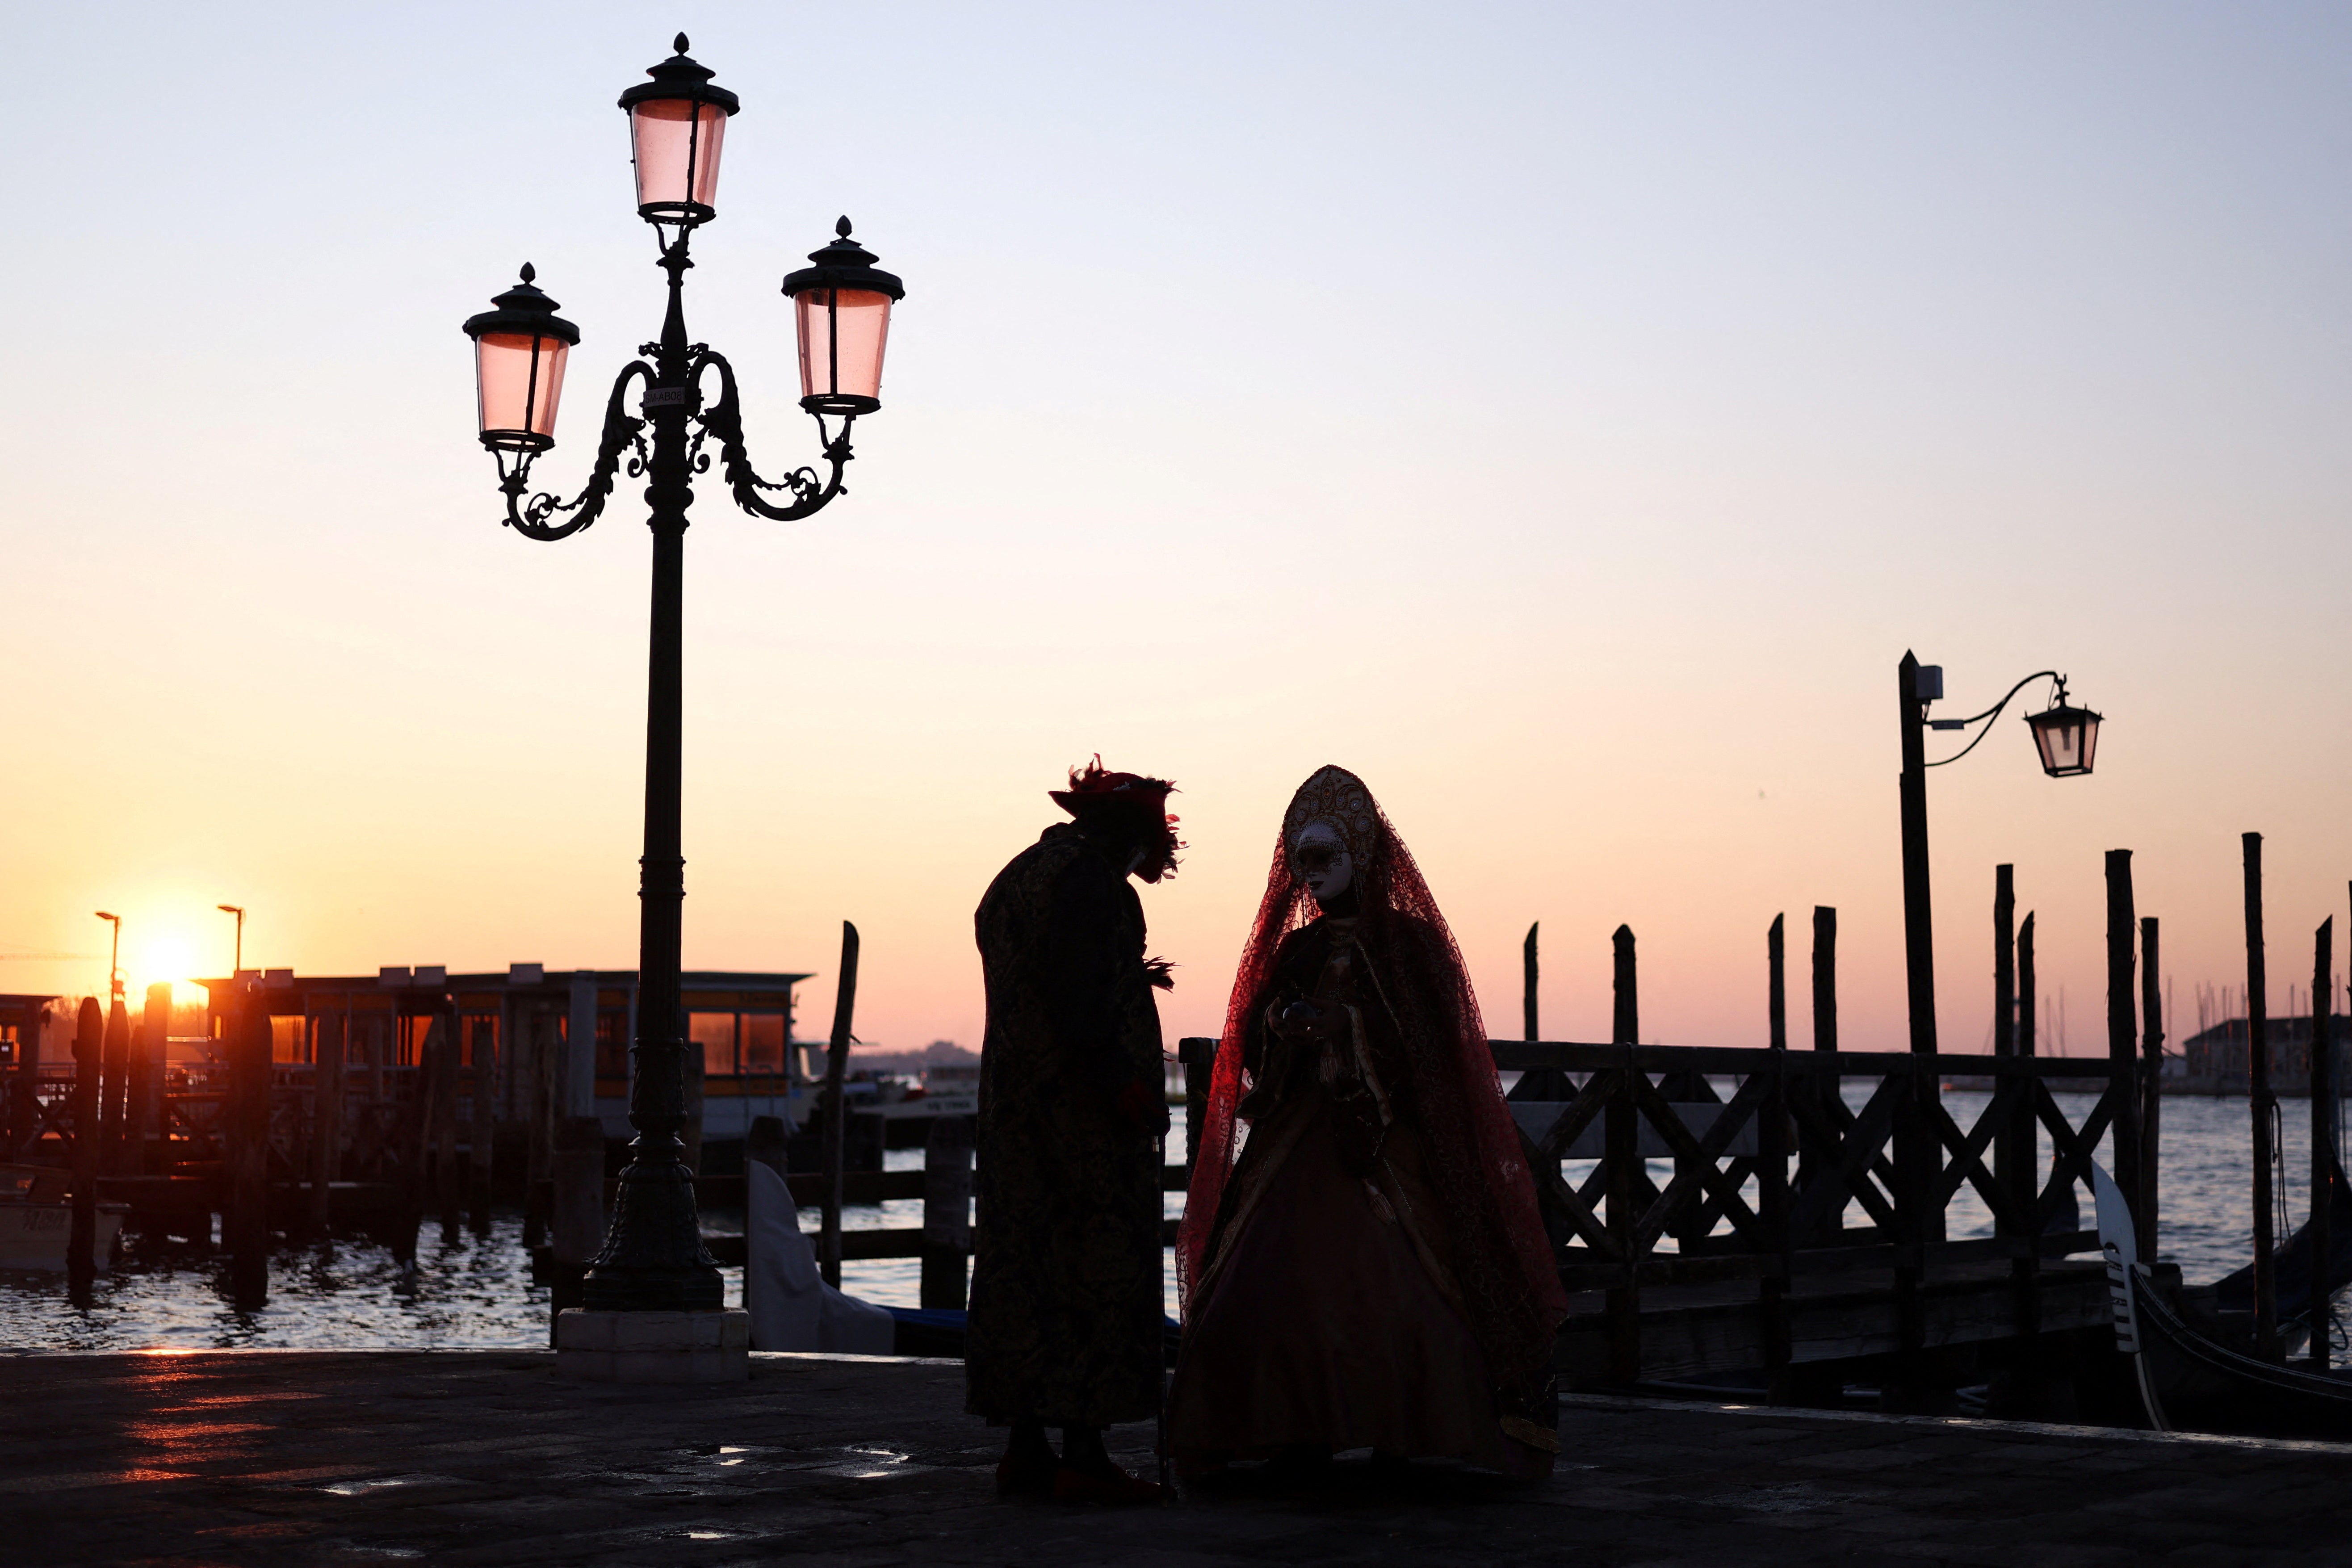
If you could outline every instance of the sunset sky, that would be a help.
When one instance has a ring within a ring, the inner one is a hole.
[[[341,973],[388,964],[635,966],[648,541],[630,488],[589,533],[544,546],[503,531],[460,325],[528,261],[583,333],[546,480],[577,490],[612,374],[660,322],[652,235],[634,216],[620,93],[680,29],[742,102],[689,285],[688,324],[743,375],[753,458],[770,476],[814,457],[778,282],[844,214],[908,289],[845,499],[800,524],[750,520],[706,481],[687,543],[687,964],[808,971],[802,1030],[823,1029],[843,918],[864,933],[858,1035],[893,1049],[982,1035],[971,910],[994,870],[1057,816],[1044,793],[1087,756],[1177,779],[1187,861],[1145,900],[1155,950],[1178,964],[1168,1037],[1214,1031],[1290,790],[1327,761],[1364,775],[1417,856],[1471,961],[1493,1032],[1517,1034],[1519,937],[1542,921],[1548,1037],[1606,1038],[1611,929],[1639,933],[1646,1039],[1763,1044],[1766,926],[1788,913],[1798,1043],[1811,907],[1840,909],[1844,1043],[1903,1043],[1895,666],[1907,647],[1944,668],[1956,715],[2053,665],[2108,720],[2092,778],[2044,779],[2015,710],[1966,763],[1930,773],[1944,1039],[1977,1050],[1990,1033],[1993,864],[2011,860],[2077,1054],[2102,1048],[2103,851],[2129,847],[2187,1034],[2197,984],[2242,980],[2237,836],[2267,835],[2273,1006],[2309,983],[2312,928],[2346,907],[2351,868],[2352,10],[2283,4],[1387,5],[24,5],[0,18],[14,70],[0,524],[8,587],[0,991],[103,989],[106,909],[121,911],[131,984],[226,970],[233,902],[248,906],[247,963]]]

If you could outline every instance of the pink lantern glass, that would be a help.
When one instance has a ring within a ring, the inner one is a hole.
[[[513,449],[539,449],[551,445],[570,345],[556,338],[509,332],[488,332],[477,339],[478,394],[481,432],[486,439],[518,437],[525,439],[500,443]]]
[[[630,118],[639,211],[705,216],[715,210],[715,196],[728,111],[716,103],[677,99],[650,99],[633,105]]]
[[[824,400],[828,407],[863,411],[877,405],[892,300],[891,296],[876,290],[849,289],[808,289],[795,297],[803,399]]]

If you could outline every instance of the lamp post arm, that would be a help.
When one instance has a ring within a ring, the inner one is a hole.
[[[2065,677],[2053,670],[2043,670],[2029,676],[2021,680],[1993,707],[1980,713],[1958,721],[1962,728],[1998,717],[2014,697],[2028,685],[2036,680],[2046,678],[2056,680],[2063,690]],[[1927,767],[1947,765],[1966,756],[1992,731],[1988,724],[1968,745],[1952,756],[1922,764]]]
[[[633,379],[643,378],[650,387],[655,378],[653,370],[643,360],[633,361],[621,371],[609,397],[598,454],[587,485],[577,498],[568,503],[545,491],[522,500],[528,488],[531,455],[526,454],[510,472],[500,457],[501,489],[507,503],[506,525],[534,541],[553,542],[584,530],[597,520],[613,490],[624,451],[635,446],[636,454],[629,458],[627,471],[633,479],[643,472],[648,458],[641,435],[646,421],[625,411],[625,400]],[[574,515],[558,523],[550,520],[567,512]]]
[[[739,396],[730,363],[715,350],[704,349],[696,360],[689,379],[698,383],[705,368],[715,368],[719,377],[719,395],[699,416],[705,434],[719,439],[722,472],[738,504],[750,514],[775,521],[793,521],[810,516],[843,492],[844,467],[852,458],[850,430],[855,416],[845,416],[838,436],[826,437],[823,415],[816,415],[830,477],[821,479],[814,468],[804,466],[786,474],[779,483],[763,480],[753,468],[744,443]],[[761,491],[789,491],[793,500],[780,507],[763,499]]]

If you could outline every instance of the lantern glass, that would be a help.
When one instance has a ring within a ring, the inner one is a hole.
[[[649,99],[631,106],[630,117],[638,203],[641,214],[708,217],[715,211],[715,195],[728,113],[719,103],[685,99]]]
[[[866,414],[879,407],[879,392],[892,299],[888,294],[872,289],[809,288],[795,295],[795,301],[804,406],[826,413]]]
[[[2089,774],[2093,770],[2100,714],[2063,704],[2029,718],[2042,766],[2048,776],[2062,777]]]
[[[522,332],[489,331],[477,338],[478,391],[480,428],[486,444],[509,451],[541,451],[551,447],[570,344],[559,338]]]

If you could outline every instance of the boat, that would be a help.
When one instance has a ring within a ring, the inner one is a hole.
[[[69,1173],[52,1166],[0,1163],[0,1269],[60,1272],[68,1270],[73,1205],[65,1199]],[[129,1205],[103,1201],[96,1205],[96,1224],[92,1240],[92,1263],[97,1271],[106,1270]]]
[[[2229,1347],[2190,1324],[2156,1283],[2154,1270],[2137,1259],[2135,1230],[2127,1201],[2106,1172],[2095,1164],[2093,1173],[2100,1240],[2106,1265],[2119,1351],[2131,1359],[2146,1415],[2154,1429],[2268,1437],[2352,1438],[2352,1368],[2317,1370],[2266,1361]]]

